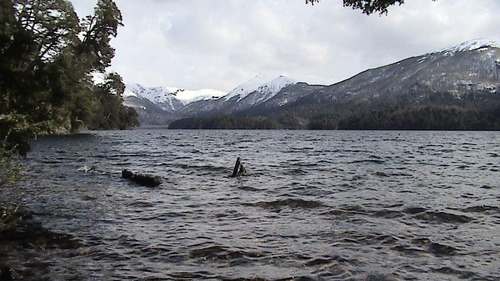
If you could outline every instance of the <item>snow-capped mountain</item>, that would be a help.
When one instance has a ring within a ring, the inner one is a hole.
[[[217,105],[215,111],[219,114],[227,114],[245,110],[249,108],[255,107],[267,102],[272,99],[286,87],[296,84],[297,82],[294,80],[284,76],[280,76],[273,79],[268,76],[261,74],[232,90],[223,98],[217,101]]]
[[[183,106],[183,103],[176,99],[172,92],[177,90],[173,88],[161,87],[154,87],[148,88],[138,84],[127,83],[125,91],[123,96],[126,101],[131,99],[132,97],[134,98],[146,100],[152,103],[158,105],[162,109],[166,111],[174,111],[179,108]]]
[[[367,70],[344,81],[326,87],[310,95],[306,102],[310,104],[319,104],[351,102],[361,104],[371,108],[375,103],[379,107],[395,106],[396,105],[413,106],[444,101],[448,102],[468,99],[480,93],[497,93],[500,89],[500,49],[499,44],[489,40],[473,40],[448,48],[418,56],[408,58],[389,65]]]
[[[282,76],[275,78],[264,75],[260,75],[236,87],[226,95],[216,91],[193,92],[174,88],[146,88],[139,85],[127,85],[124,103],[137,109],[141,123],[165,125],[182,118],[229,115],[250,116],[272,116],[277,119],[281,114],[287,118],[281,118],[279,122],[284,122],[292,116],[302,124],[306,124],[316,114],[323,116],[340,116],[363,110],[379,110],[392,107],[405,108],[428,105],[450,106],[458,104],[468,107],[477,107],[494,104],[500,99],[500,45],[497,41],[480,39],[466,42],[458,45],[406,59],[384,66],[364,71],[348,79],[328,86],[320,85],[311,85]]]
[[[158,123],[169,122],[169,120],[183,117],[196,116],[217,112],[228,113],[247,108],[267,101],[272,98],[285,87],[297,83],[293,80],[283,76],[276,78],[262,74],[233,89],[230,93],[209,89],[205,89],[193,91],[171,87],[145,87],[136,83],[127,83],[125,91],[123,95],[125,105],[135,108],[139,113],[140,120],[147,123],[151,123],[151,115],[154,111],[154,124]],[[157,115],[163,115],[168,116],[164,119]]]
[[[203,100],[217,99],[227,94],[221,91],[211,89],[189,90],[171,87],[145,87],[136,83],[127,83],[123,96],[126,101],[132,98],[143,99],[157,105],[166,111],[173,112],[180,110],[190,103]]]
[[[473,51],[479,49],[491,47],[492,48],[500,48],[500,43],[495,40],[480,38],[481,39],[476,39],[464,42],[460,44],[443,49],[432,53],[446,53],[451,55],[451,54],[459,52]]]
[[[185,105],[187,105],[194,102],[205,100],[213,100],[217,99],[226,95],[228,93],[221,91],[212,89],[190,90],[180,89],[178,89],[172,94]]]
[[[296,83],[297,82],[293,80],[284,76],[280,76],[274,79],[267,75],[259,74],[259,75],[245,83],[237,87],[228,93],[224,98],[227,101],[233,98],[237,97],[238,102],[247,97],[251,94],[255,93],[254,103],[263,102],[271,98],[279,92],[283,88],[289,85]]]

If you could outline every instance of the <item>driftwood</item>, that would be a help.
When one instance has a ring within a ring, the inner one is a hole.
[[[137,174],[127,170],[123,170],[122,173],[122,178],[124,178],[143,186],[151,187],[155,187],[160,185],[162,182],[161,178],[157,176],[154,176],[142,174]]]
[[[238,177],[244,175],[246,175],[246,170],[242,164],[242,162],[241,157],[238,157],[235,164],[231,177]]]

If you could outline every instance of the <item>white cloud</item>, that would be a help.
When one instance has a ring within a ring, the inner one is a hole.
[[[115,0],[123,15],[125,27],[121,28],[113,44],[117,50],[112,69],[122,74],[125,80],[151,85],[181,87],[190,89],[213,88],[227,91],[260,73],[283,74],[295,79],[312,83],[331,84],[347,78],[366,69],[380,66],[412,56],[436,50],[479,37],[500,38],[500,0],[472,1],[468,0],[440,1],[422,0],[407,0],[404,5],[391,7],[387,16],[372,15],[368,16],[342,6],[341,0],[323,0],[314,6],[306,5],[301,0],[241,0],[229,1],[207,0]],[[91,12],[96,1],[82,0],[72,0],[80,16]]]

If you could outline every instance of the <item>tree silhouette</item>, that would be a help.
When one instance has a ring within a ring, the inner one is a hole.
[[[69,0],[2,0],[0,7],[0,149],[14,149],[24,156],[29,148],[29,140],[39,134],[58,132],[77,132],[83,129],[120,129],[137,125],[135,111],[126,108],[122,105],[121,94],[124,88],[121,77],[115,73],[105,75],[106,79],[105,83],[95,84],[92,77],[96,73],[106,74],[106,68],[110,65],[115,52],[110,43],[111,39],[117,36],[117,29],[122,23],[122,15],[113,0],[98,0],[93,14],[80,20]]]
[[[374,13],[387,14],[388,10],[387,9],[391,6],[396,4],[400,5],[404,3],[404,0],[343,0],[343,5],[346,7],[352,7],[353,9],[357,9],[362,10],[362,12],[368,15]],[[311,3],[313,6],[315,2],[319,2],[319,0],[305,0],[306,4]]]

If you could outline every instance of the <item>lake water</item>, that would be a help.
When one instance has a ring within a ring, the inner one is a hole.
[[[32,213],[32,219],[53,233],[63,234],[78,246],[23,247],[4,245],[2,249],[9,252],[8,265],[19,274],[47,280],[391,280],[500,280],[500,132],[321,131],[210,131],[137,130],[125,131],[92,132],[75,136],[41,138],[34,143],[25,165],[26,180],[15,190],[3,190],[3,198],[18,198]],[[120,178],[123,169],[160,176],[164,182],[157,188],[139,186]],[[248,175],[238,178],[229,178],[237,156],[242,157]]]

